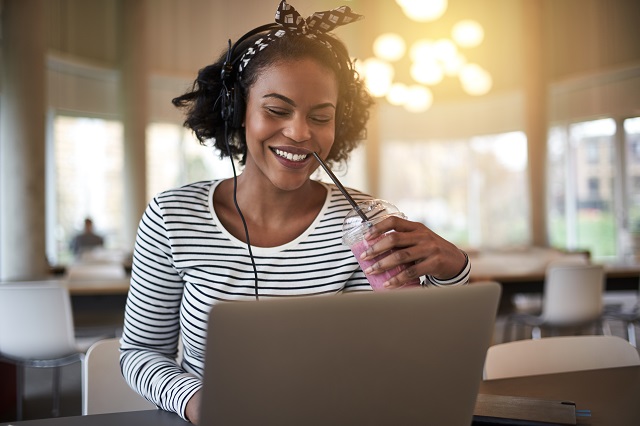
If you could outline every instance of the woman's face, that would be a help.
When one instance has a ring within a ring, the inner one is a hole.
[[[245,127],[247,146],[247,158],[244,173],[255,179],[267,179],[276,187],[282,190],[292,190],[300,188],[307,181],[319,165],[311,153],[317,152],[322,158],[326,158],[333,144],[335,135],[335,119],[338,96],[338,86],[334,72],[311,59],[296,60],[279,62],[262,71],[248,92],[245,122]]]

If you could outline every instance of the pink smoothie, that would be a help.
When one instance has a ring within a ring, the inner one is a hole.
[[[359,263],[363,271],[367,268],[386,256],[396,250],[391,250],[369,260],[362,260],[360,256],[369,246],[376,241],[370,242],[363,240],[352,245],[351,249]],[[372,288],[377,291],[383,290],[389,290],[382,285],[391,278],[408,267],[405,265],[400,265],[396,267],[379,274],[371,275],[366,275],[367,278]],[[418,278],[405,284],[401,288],[406,288],[420,285]]]

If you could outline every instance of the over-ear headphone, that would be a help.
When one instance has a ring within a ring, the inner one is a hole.
[[[229,47],[221,71],[221,92],[218,100],[221,110],[221,117],[225,124],[225,144],[230,158],[233,171],[233,196],[234,204],[242,222],[246,238],[247,246],[254,273],[254,292],[256,300],[259,300],[258,281],[258,272],[252,251],[247,223],[237,201],[237,176],[230,145],[228,131],[242,128],[246,107],[238,77],[237,63],[242,59],[243,55],[234,53],[240,44],[254,35],[277,28],[282,28],[279,24],[271,23],[255,28],[241,37],[233,45],[229,39]],[[343,118],[351,115],[351,100],[344,107]],[[348,70],[352,72],[350,59],[346,56],[344,60]],[[349,100],[353,95],[353,83],[350,83],[349,94]],[[333,50],[336,56],[340,55]]]
[[[244,119],[245,111],[245,103],[242,97],[241,89],[237,77],[236,63],[241,56],[234,57],[236,48],[244,41],[248,38],[259,33],[280,27],[278,24],[272,23],[255,28],[241,37],[232,45],[229,39],[229,48],[221,71],[222,89],[220,97],[221,115],[228,129],[237,129],[241,127]]]
[[[233,158],[229,142],[229,130],[239,129],[242,125],[245,112],[245,103],[242,97],[241,88],[237,77],[236,62],[241,59],[242,55],[235,55],[235,49],[244,41],[251,36],[280,26],[277,24],[273,23],[258,27],[250,31],[241,37],[232,45],[229,39],[229,46],[221,72],[221,77],[222,87],[219,99],[221,110],[221,116],[225,123],[224,136],[228,155],[230,159],[233,172],[233,198],[235,207],[242,222],[245,234],[247,246],[254,273],[254,292],[256,300],[259,300],[258,273],[251,246],[249,233],[246,221],[237,200],[237,176]]]
[[[257,34],[277,28],[283,28],[278,24],[273,23],[260,26],[248,32],[241,37],[232,45],[229,39],[229,46],[221,72],[222,89],[219,99],[221,111],[221,116],[226,126],[227,130],[236,130],[241,128],[244,120],[246,106],[238,78],[238,73],[237,66],[243,54],[236,54],[237,47],[247,39]],[[345,123],[350,119],[353,105],[353,101],[356,91],[355,85],[351,76],[349,77],[349,86],[346,95],[346,102],[340,109],[341,111],[338,129],[343,129]],[[341,66],[346,68],[344,72],[353,72],[350,58],[346,52],[332,45],[331,49],[338,59]]]

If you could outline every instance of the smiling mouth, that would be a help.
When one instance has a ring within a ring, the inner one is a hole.
[[[280,150],[281,149],[272,149],[273,152],[277,155],[290,161],[297,162],[301,162],[307,159],[309,155],[307,154],[296,154]]]

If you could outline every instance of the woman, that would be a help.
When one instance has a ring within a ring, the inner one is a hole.
[[[342,222],[351,207],[337,187],[310,179],[319,164],[313,155],[314,151],[329,164],[346,160],[364,132],[371,100],[353,69],[344,45],[326,32],[325,18],[338,25],[360,18],[347,8],[316,14],[314,19],[303,20],[285,1],[280,2],[275,24],[232,47],[215,63],[201,70],[191,91],[173,100],[176,106],[186,108],[186,124],[202,142],[213,140],[224,155],[239,158],[244,170],[237,178],[200,182],[159,194],[149,205],[139,225],[123,334],[121,362],[124,376],[133,388],[163,409],[173,411],[197,425],[208,313],[210,305],[223,301],[289,296],[330,294],[371,289],[349,248],[341,244]],[[396,231],[373,245],[366,255],[369,259],[394,248],[397,254],[382,259],[367,273],[378,273],[407,262],[414,264],[386,283],[390,289],[423,275],[434,285],[459,284],[468,280],[469,268],[467,255],[423,225],[396,217],[373,226],[368,237],[372,240],[389,231]],[[180,365],[175,360],[179,337],[185,349]],[[349,190],[356,202],[371,199],[367,194]]]

